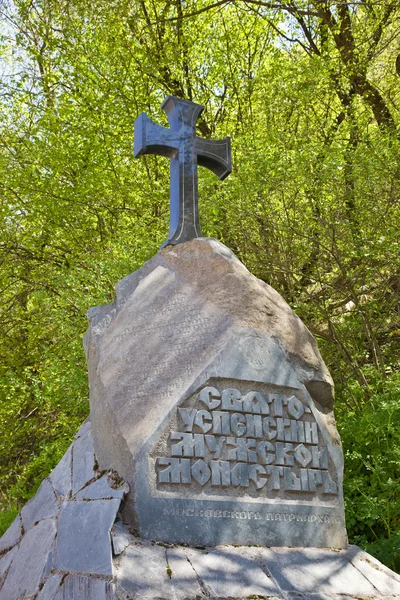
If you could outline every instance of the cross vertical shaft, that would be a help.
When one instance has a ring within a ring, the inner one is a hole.
[[[197,165],[205,166],[214,172],[220,179],[224,179],[231,171],[231,158],[230,137],[220,141],[208,140],[196,136],[196,122],[203,109],[201,105],[174,97],[168,96],[162,104],[162,108],[167,115],[170,127],[169,129],[156,124],[143,113],[135,120],[135,133],[134,156],[138,157],[145,154],[155,154],[170,157],[170,226],[167,240],[162,246],[181,243],[201,236],[198,208],[198,180]]]

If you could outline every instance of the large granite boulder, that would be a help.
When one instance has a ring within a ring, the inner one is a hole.
[[[333,415],[333,384],[313,336],[278,293],[250,273],[228,248],[213,239],[201,238],[176,246],[167,246],[139,270],[118,283],[115,303],[89,310],[90,325],[85,339],[89,370],[91,419],[94,445],[100,469],[114,469],[129,483],[130,489],[123,516],[144,539],[199,545],[232,544],[257,544],[265,546],[324,547],[344,548],[347,543],[344,521],[342,489],[342,450]]]

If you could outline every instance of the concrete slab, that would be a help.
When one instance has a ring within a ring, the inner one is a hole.
[[[21,515],[23,526],[25,531],[29,530],[33,525],[43,519],[55,516],[58,510],[58,506],[57,499],[49,478],[45,478],[40,486],[36,494],[21,510]]]
[[[373,598],[378,596],[378,591],[357,568],[353,566],[343,552],[309,548],[305,548],[300,550],[280,548],[260,548],[259,552],[264,568],[267,568],[281,589],[286,592],[311,593],[344,594]]]
[[[235,548],[226,547],[216,550],[197,552],[188,550],[186,553],[192,565],[199,576],[217,597],[233,597],[246,598],[250,596],[270,596],[279,594],[280,590],[272,578],[265,573],[250,557],[242,556]]]
[[[70,495],[72,487],[72,444],[66,452],[50,475],[50,480],[57,495],[62,496],[66,498]]]
[[[134,599],[139,598],[149,600],[154,600],[160,598],[168,600],[175,600],[174,591],[168,572],[165,548],[160,546],[148,544],[138,544],[127,547],[123,553],[114,563],[116,567],[115,572],[118,584],[117,591],[118,596],[120,590],[128,594],[130,599]]]
[[[3,586],[1,590],[1,600],[15,600],[21,598],[27,598],[38,593],[43,574],[47,571],[49,560],[54,547],[54,542],[56,534],[56,525],[54,519],[45,519],[34,526],[25,534],[19,546],[18,552],[14,556]]]
[[[97,476],[97,474],[94,470],[94,465],[95,459],[94,454],[93,443],[90,429],[88,429],[82,436],[77,438],[73,445],[72,460],[72,493],[73,495],[86,485],[91,480]]]
[[[113,500],[75,501],[65,502],[62,507],[59,519],[58,534],[55,554],[54,567],[57,570],[87,574],[112,575],[110,531],[115,519],[120,503],[118,499]]]
[[[62,586],[54,597],[54,600],[117,600],[114,591],[114,586],[111,582],[101,579],[84,576],[74,575],[68,575],[64,581]]]
[[[0,553],[14,546],[18,542],[21,537],[22,533],[21,524],[21,518],[19,513],[16,518],[3,535],[0,539]]]

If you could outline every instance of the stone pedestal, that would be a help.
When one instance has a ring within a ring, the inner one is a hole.
[[[89,369],[91,418],[94,445],[100,469],[114,469],[128,482],[131,490],[126,499],[124,517],[144,539],[199,545],[236,544],[275,546],[344,548],[347,543],[343,512],[342,479],[343,463],[341,447],[333,416],[333,383],[311,334],[278,293],[252,275],[228,249],[216,240],[201,238],[173,247],[166,247],[143,267],[117,284],[115,304],[90,309],[86,347]]]

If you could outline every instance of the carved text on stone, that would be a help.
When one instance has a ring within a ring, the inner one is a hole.
[[[213,488],[249,488],[272,491],[320,493],[328,495],[337,495],[338,489],[329,472],[328,448],[322,443],[317,425],[308,407],[294,395],[288,396],[273,393],[263,394],[255,390],[243,395],[237,388],[227,388],[220,392],[214,387],[204,387],[199,394],[199,408],[178,408],[179,431],[172,431],[169,436],[170,456],[159,457],[157,461],[157,479],[160,486],[164,484],[199,485],[202,489],[207,483]]]

